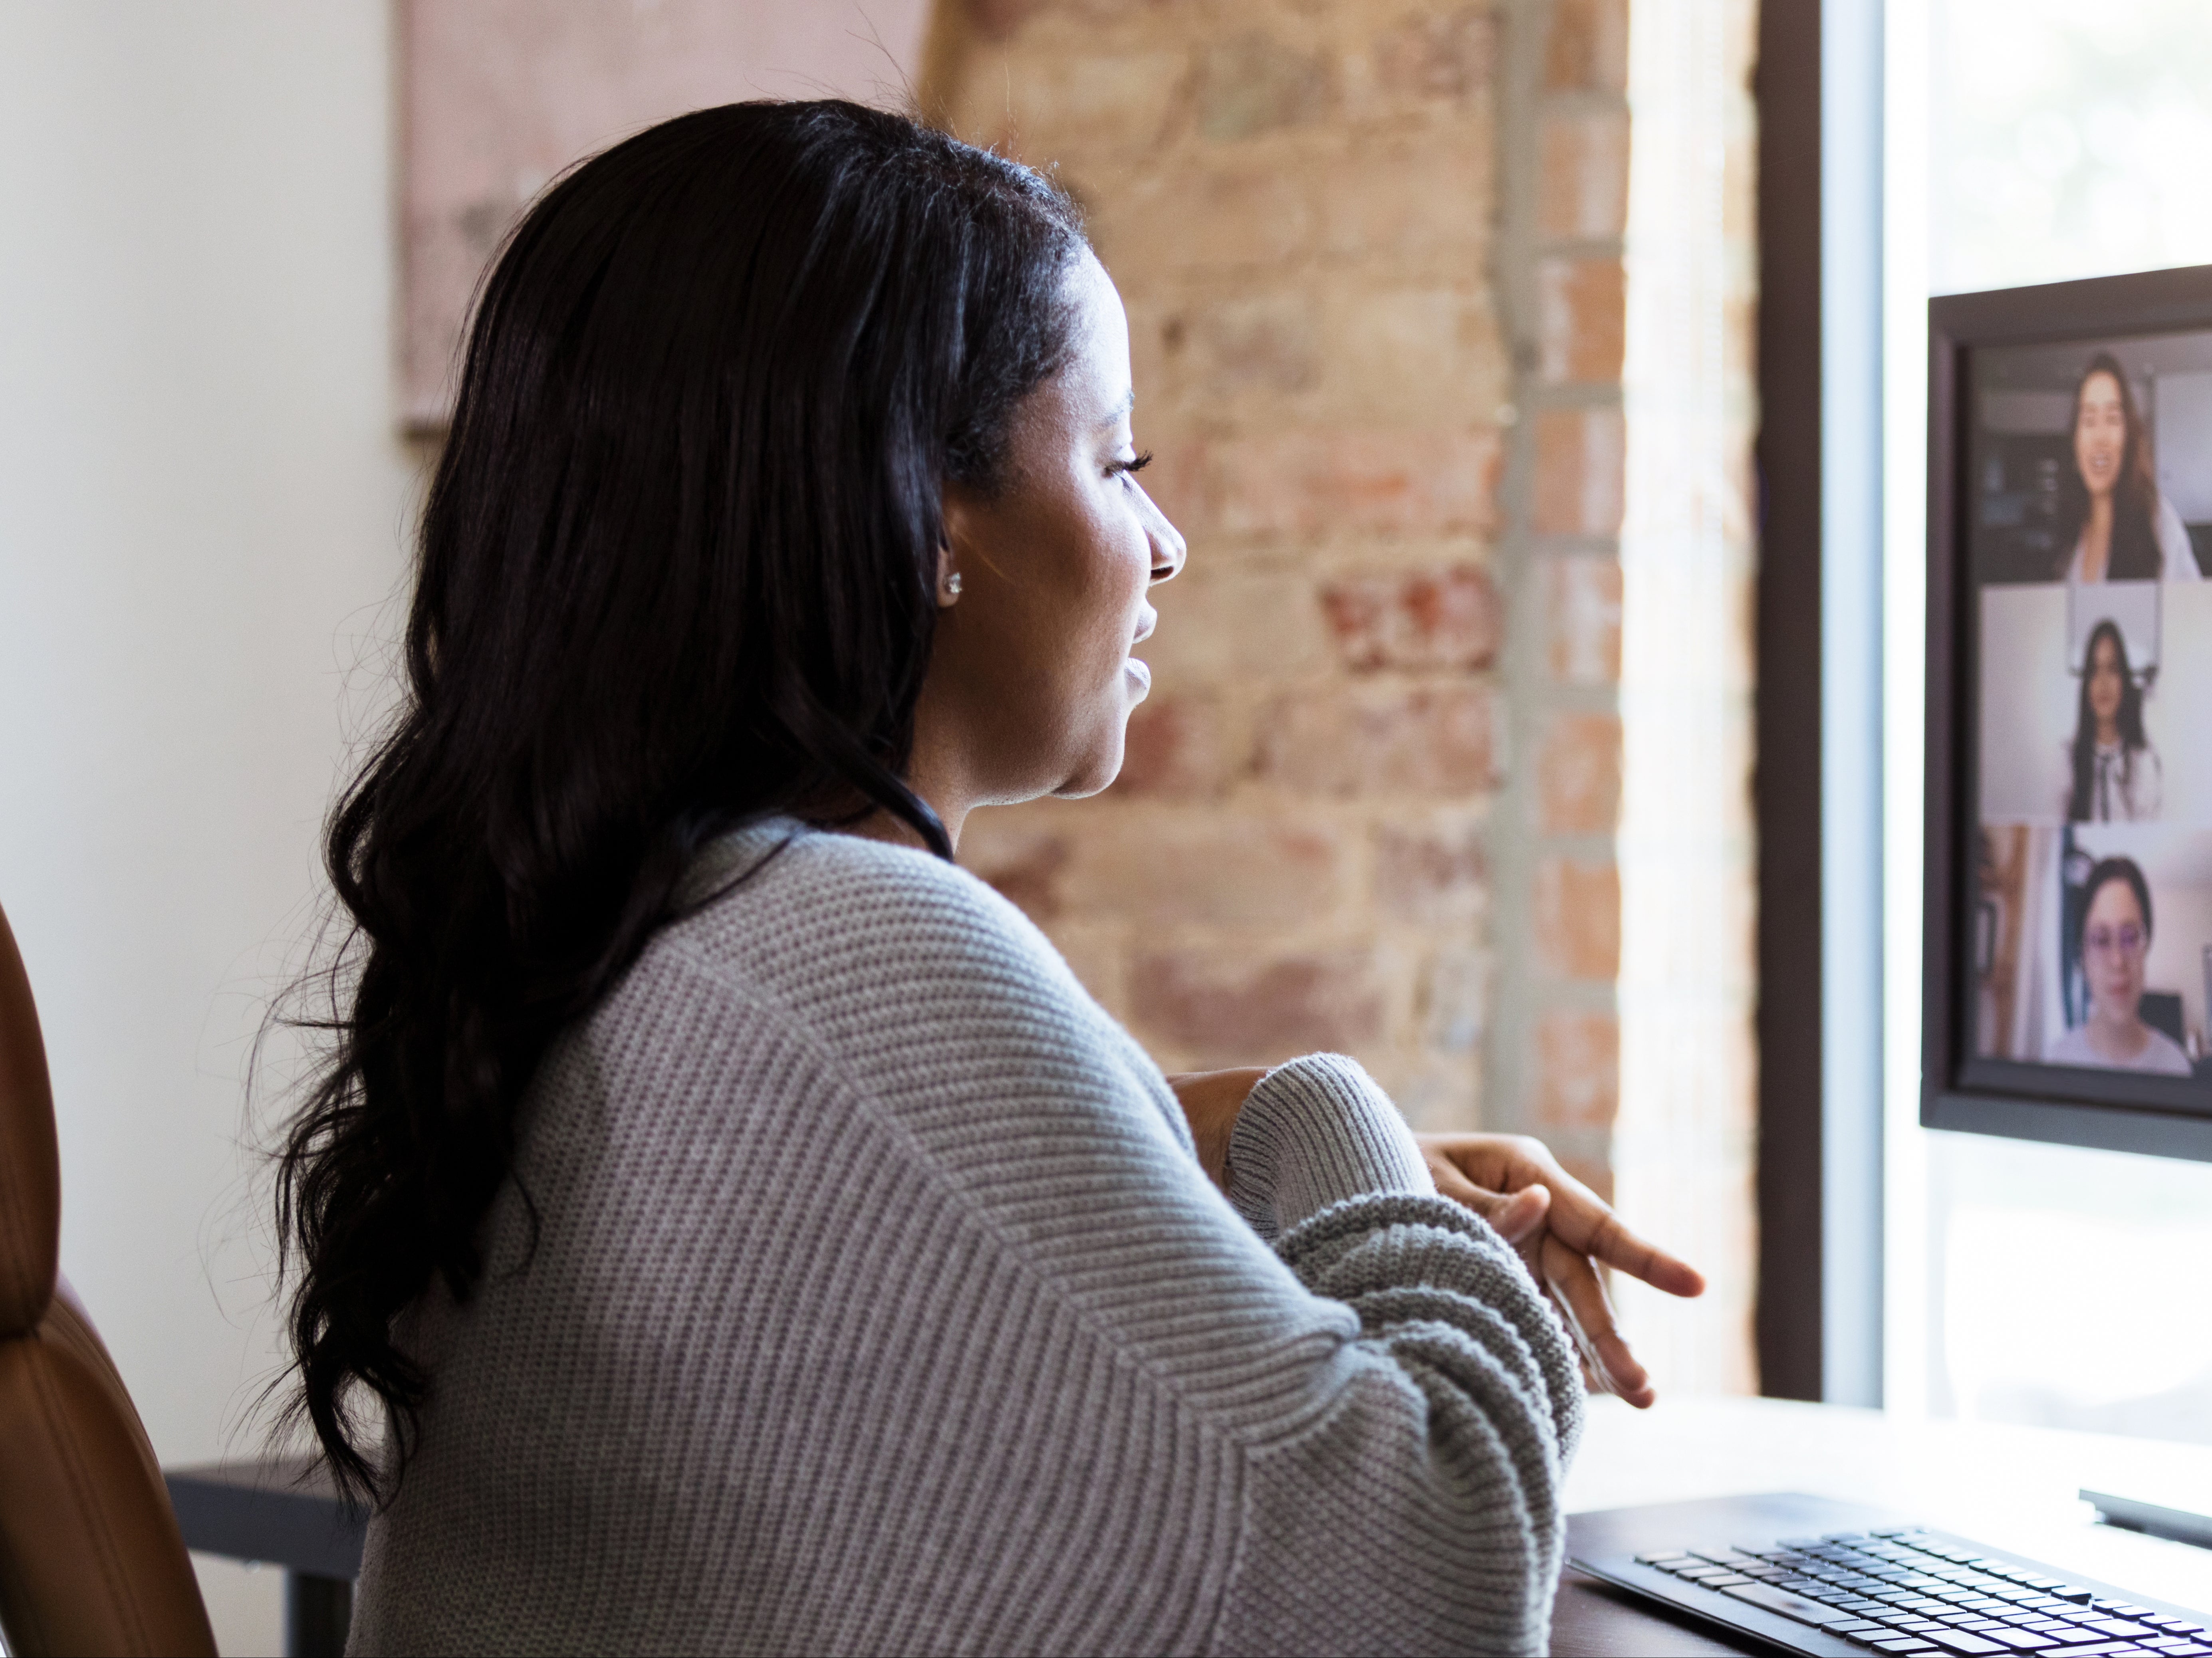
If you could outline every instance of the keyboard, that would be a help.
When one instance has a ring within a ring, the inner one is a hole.
[[[1937,1530],[1810,1497],[1771,1495],[1571,1516],[1568,1552],[1577,1568],[1642,1596],[1789,1651],[1818,1655],[1900,1655],[1906,1658],[1988,1658],[2015,1654],[2038,1658],[2212,1658],[2212,1618],[2155,1602]]]

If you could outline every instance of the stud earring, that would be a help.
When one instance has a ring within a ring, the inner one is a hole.
[[[956,600],[960,596],[963,586],[963,578],[959,573],[954,571],[945,577],[943,585],[943,591],[947,600]]]

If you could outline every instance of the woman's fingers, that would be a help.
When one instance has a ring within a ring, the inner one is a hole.
[[[1471,1133],[1417,1137],[1425,1157],[1444,1190],[1446,1169],[1475,1189],[1514,1193],[1540,1184],[1552,1192],[1546,1222],[1551,1230],[1576,1249],[1673,1294],[1691,1297],[1702,1293],[1705,1282],[1695,1268],[1652,1245],[1623,1225],[1608,1204],[1565,1171],[1542,1142],[1524,1136]]]
[[[1425,1144],[1423,1148],[1441,1194],[1452,1198],[1489,1221],[1522,1255],[1559,1309],[1579,1351],[1587,1378],[1595,1390],[1616,1394],[1640,1409],[1656,1400],[1647,1371],[1635,1358],[1621,1333],[1601,1274],[1591,1255],[1564,1236],[1556,1218],[1566,1206],[1543,1184],[1531,1184],[1507,1194],[1491,1191],[1471,1181],[1445,1150]],[[1662,1272],[1669,1265],[1686,1275],[1692,1287],[1674,1291],[1694,1295],[1704,1284],[1692,1270],[1635,1238],[1584,1188],[1577,1188],[1602,1212],[1595,1222],[1585,1215],[1580,1230],[1614,1251],[1599,1257],[1613,1262],[1617,1254],[1644,1260]]]
[[[1449,1158],[1424,1146],[1424,1151],[1440,1193],[1457,1201],[1487,1221],[1508,1243],[1518,1247],[1532,1241],[1543,1227],[1551,1206],[1551,1193],[1543,1185],[1530,1186],[1511,1193],[1494,1192],[1473,1183]]]
[[[1647,1408],[1657,1397],[1644,1368],[1636,1360],[1619,1327],[1617,1317],[1598,1271],[1590,1258],[1566,1245],[1554,1231],[1545,1238],[1541,1255],[1544,1281],[1565,1315],[1565,1321],[1589,1368],[1595,1373],[1603,1390],[1613,1393],[1638,1408]]]
[[[1626,1272],[1667,1292],[1684,1297],[1700,1296],[1706,1285],[1702,1275],[1688,1264],[1664,1252],[1626,1228],[1610,1207],[1591,1195],[1585,1205],[1565,1200],[1553,1205],[1552,1224],[1553,1234],[1583,1254]]]

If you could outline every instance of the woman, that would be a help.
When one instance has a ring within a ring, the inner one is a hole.
[[[2124,1069],[2191,1076],[2191,1061],[2179,1044],[2141,1019],[2140,1005],[2144,988],[2144,963],[2152,935],[2152,901],[2142,869],[2130,859],[2115,856],[2097,863],[2088,877],[2075,943],[2089,987],[2089,1017],[2049,1044],[2045,1058],[2055,1064]]]
[[[2077,384],[2071,433],[2075,469],[2063,475],[2059,507],[2059,546],[2069,550],[2062,579],[2074,583],[2146,580],[2196,580],[2202,575],[2179,514],[2157,488],[2149,439],[2121,367],[2110,353],[2098,352]]]
[[[950,861],[971,807],[1104,787],[1149,673],[1132,655],[1185,548],[1137,483],[1127,321],[1066,199],[1030,172],[887,114],[830,102],[710,109],[651,129],[568,174],[526,216],[487,281],[423,526],[400,721],[333,816],[329,866],[363,945],[332,1063],[289,1141],[283,1194],[301,1272],[291,1315],[303,1406],[335,1468],[378,1498],[358,1594],[354,1650],[1540,1651],[1560,1553],[1559,1481],[1580,1428],[1577,1360],[1526,1260],[1574,1315],[1597,1376],[1639,1403],[1651,1390],[1608,1320],[1591,1252],[1686,1294],[1697,1274],[1636,1241],[1532,1143],[1468,1136],[1422,1151],[1359,1066],[1340,1058],[1165,1079],[1017,910]]]
[[[2141,689],[2133,678],[2123,635],[2116,623],[2106,618],[2094,626],[2085,650],[2075,735],[2069,747],[2065,816],[2071,822],[2149,821],[2159,817],[2162,797],[2162,770],[2158,755],[2143,732]]]

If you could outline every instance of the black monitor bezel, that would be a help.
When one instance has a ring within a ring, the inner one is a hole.
[[[1970,352],[1986,346],[2087,341],[2212,329],[2212,264],[1933,299],[1929,307],[1926,783],[1924,849],[1922,1125],[1926,1127],[2212,1162],[2212,1093],[2191,1080],[2128,1075],[2124,1084],[2105,1072],[1978,1058],[1967,1051],[1969,991],[1962,974],[1978,822],[1974,726],[1978,714],[1978,617],[1962,474],[1969,457],[1969,399],[1963,394]],[[2116,1102],[2108,1092],[2122,1085],[2133,1098]]]

